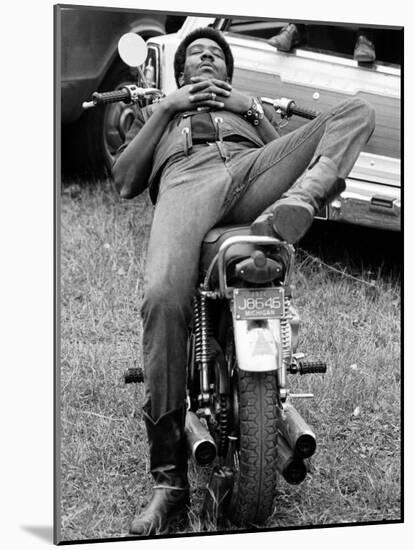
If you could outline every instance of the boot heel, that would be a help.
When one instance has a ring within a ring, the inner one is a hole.
[[[272,213],[265,213],[255,219],[251,226],[251,233],[256,236],[265,236],[274,237],[276,236],[272,225],[273,215]]]

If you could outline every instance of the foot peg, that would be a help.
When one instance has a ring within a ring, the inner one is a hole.
[[[304,361],[300,361],[299,364],[299,372],[301,375],[315,373],[326,373],[327,369],[327,366],[325,362],[317,361],[306,362]]]
[[[134,383],[143,383],[144,381],[144,376],[142,368],[129,368],[125,371],[124,376],[124,380],[125,384]]]
[[[292,363],[289,368],[289,372],[292,374],[296,374],[298,373],[302,375],[309,374],[318,373],[322,373],[320,374],[326,373],[327,369],[327,365],[325,362],[317,361],[299,361],[296,363]]]

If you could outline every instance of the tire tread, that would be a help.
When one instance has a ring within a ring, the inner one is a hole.
[[[232,520],[238,524],[256,524],[263,523],[272,513],[276,488],[277,470],[276,466],[277,452],[277,430],[276,426],[277,412],[277,384],[275,372],[257,373],[239,371],[240,429],[239,478],[237,490],[237,497],[232,510]]]

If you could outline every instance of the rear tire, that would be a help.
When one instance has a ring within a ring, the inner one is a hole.
[[[230,518],[236,525],[263,524],[273,512],[273,503],[276,491],[277,471],[277,433],[276,422],[278,413],[276,372],[256,373],[238,370],[237,374],[238,386],[239,448],[234,455],[236,470],[234,489],[230,505]]]

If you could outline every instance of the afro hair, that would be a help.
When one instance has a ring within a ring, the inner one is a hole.
[[[191,43],[200,38],[207,38],[212,40],[218,44],[224,53],[227,70],[228,79],[231,82],[233,74],[234,64],[233,56],[229,45],[221,32],[210,27],[202,27],[193,31],[186,36],[179,45],[176,51],[174,59],[174,71],[177,87],[180,87],[179,80],[180,75],[183,74],[186,57],[186,52],[187,48]]]

